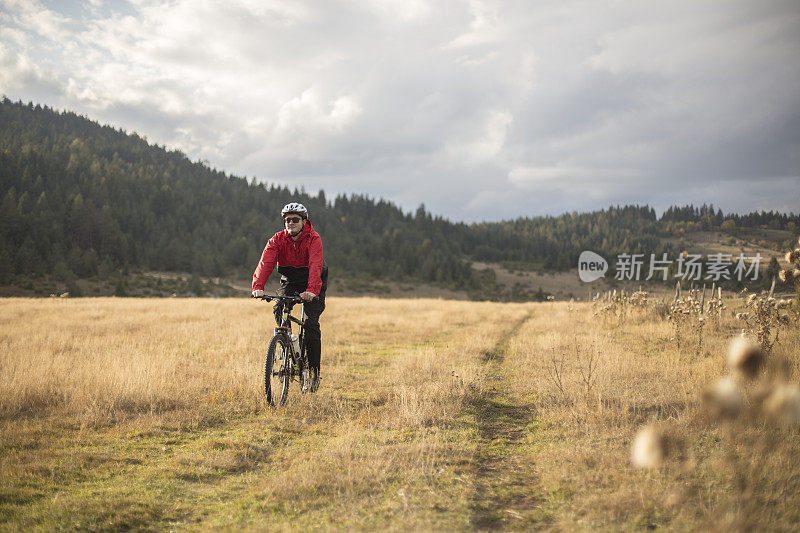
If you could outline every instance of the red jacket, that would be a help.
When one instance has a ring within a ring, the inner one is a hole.
[[[308,267],[308,280],[307,291],[319,295],[322,287],[323,248],[320,236],[314,229],[310,221],[306,220],[303,228],[297,241],[293,241],[285,229],[274,234],[265,247],[258,265],[253,275],[252,290],[263,290],[266,282],[276,265],[294,267]]]

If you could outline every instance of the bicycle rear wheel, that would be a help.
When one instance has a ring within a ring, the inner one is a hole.
[[[284,335],[276,335],[272,339],[268,348],[265,365],[264,380],[265,395],[268,403],[276,406],[285,404],[288,394],[289,384],[291,380],[291,352],[289,346],[289,339]]]

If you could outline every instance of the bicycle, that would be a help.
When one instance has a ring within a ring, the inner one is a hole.
[[[297,296],[264,295],[258,299],[269,301],[277,300],[280,319],[280,325],[276,326],[267,351],[264,374],[264,387],[267,403],[274,405],[284,405],[287,399],[291,382],[297,380],[300,384],[303,393],[311,389],[312,384],[317,383],[317,376],[309,375],[312,371],[309,367],[305,342],[305,302]],[[301,318],[299,319],[290,314],[295,303],[301,303]],[[299,335],[293,335],[292,330],[292,321],[300,326]]]

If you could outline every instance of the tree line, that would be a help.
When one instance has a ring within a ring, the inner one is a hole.
[[[586,248],[605,254],[675,251],[662,239],[682,224],[696,224],[705,219],[717,226],[731,218],[737,225],[756,224],[784,229],[800,222],[797,216],[781,214],[724,215],[712,207],[671,208],[659,219],[649,206],[618,206],[590,213],[527,218],[501,222],[470,224],[454,222],[429,213],[423,205],[408,214],[391,202],[362,195],[339,195],[329,200],[323,191],[308,194],[300,184],[292,189],[235,176],[188,159],[184,153],[149,143],[138,135],[96,123],[74,113],[2,98],[0,112],[0,283],[8,285],[23,279],[66,276],[90,277],[130,268],[184,272],[207,276],[250,276],[267,238],[280,227],[280,208],[290,200],[307,204],[313,224],[322,236],[332,276],[422,281],[458,289],[492,282],[485,273],[473,270],[471,261],[500,262],[512,267],[552,271],[574,269],[578,254]]]

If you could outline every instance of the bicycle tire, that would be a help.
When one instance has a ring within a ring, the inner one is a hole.
[[[289,339],[284,335],[277,335],[272,338],[267,351],[264,374],[264,387],[267,403],[276,406],[280,406],[284,405],[288,396],[289,385],[291,380],[291,366],[292,362],[291,351],[289,347]]]

